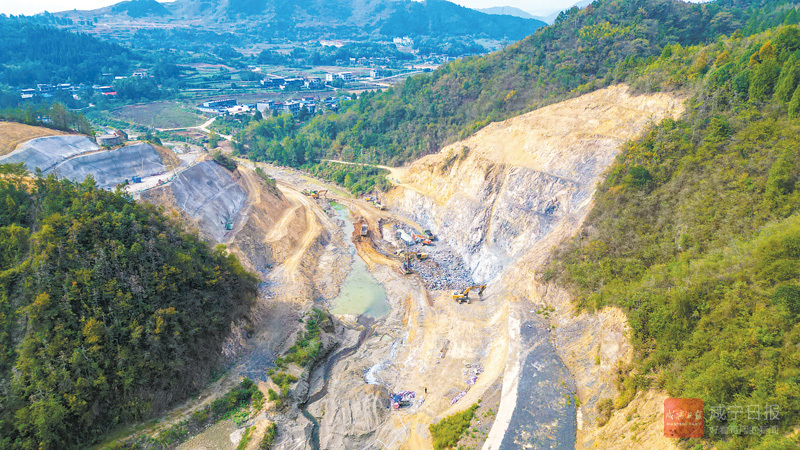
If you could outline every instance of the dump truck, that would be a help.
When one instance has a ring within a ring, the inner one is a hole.
[[[139,176],[133,176],[132,179],[133,183],[140,183],[142,182],[142,178]]]
[[[366,221],[365,221],[361,223],[360,231],[360,235],[363,237],[369,236],[368,235],[369,229]]]
[[[459,303],[469,303],[469,293],[474,289],[479,289],[478,294],[480,298],[487,285],[474,285],[469,287],[468,287],[462,291],[454,291],[452,295],[454,300],[455,300]]]
[[[229,219],[225,222],[225,226],[224,224],[226,230],[232,230],[233,228],[233,221]]]

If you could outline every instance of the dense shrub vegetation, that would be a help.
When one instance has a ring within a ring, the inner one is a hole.
[[[237,167],[237,164],[235,160],[222,153],[220,150],[215,150],[212,155],[214,162],[225,168],[230,171],[234,171]]]
[[[79,184],[51,177],[28,179],[22,166],[0,166],[0,286],[0,379],[3,407],[0,411],[0,448],[81,448],[105,431],[117,425],[143,419],[204,385],[218,362],[220,341],[229,333],[230,322],[243,316],[255,294],[256,282],[222,246],[213,250],[151,206],[137,204],[124,193],[99,190],[91,179]]]
[[[367,166],[349,165],[327,162],[323,162],[306,168],[308,172],[319,177],[333,181],[347,189],[354,194],[359,195],[375,191],[384,191],[388,189],[390,185],[385,176],[389,173],[386,170]]]
[[[432,424],[428,427],[432,437],[433,448],[436,450],[445,450],[450,448],[454,448],[464,433],[468,429],[477,409],[480,406],[476,403],[465,410],[447,417],[435,424]]]
[[[75,131],[79,133],[90,135],[94,133],[91,124],[82,114],[68,110],[62,103],[37,103],[35,104],[28,104],[22,107],[16,107],[0,109],[0,120],[12,121],[34,126],[41,126],[66,131]]]
[[[639,88],[680,87],[692,93],[683,120],[664,120],[640,139],[627,144],[596,196],[596,205],[578,237],[562,246],[545,275],[568,285],[583,308],[617,305],[627,310],[638,361],[621,375],[622,395],[613,406],[625,407],[638,389],[650,386],[664,387],[672,396],[702,398],[706,405],[758,405],[761,409],[774,405],[780,410],[778,422],[745,415],[723,421],[708,415],[706,424],[745,427],[770,425],[786,431],[800,423],[800,218],[800,124],[800,28],[786,25],[745,39],[741,32],[705,47],[666,46],[659,58],[637,71]],[[767,448],[789,447],[759,436],[737,436],[721,448],[753,448],[760,442]]]
[[[263,438],[259,445],[259,450],[270,450],[277,436],[277,427],[275,423],[271,423],[268,427]]]

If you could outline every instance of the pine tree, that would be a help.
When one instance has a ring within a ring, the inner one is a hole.
[[[795,91],[790,102],[789,101],[788,110],[789,117],[795,119],[800,118],[800,86]]]

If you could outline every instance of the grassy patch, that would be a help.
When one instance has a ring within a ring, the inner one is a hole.
[[[202,116],[190,110],[186,107],[172,102],[157,102],[138,105],[125,106],[117,109],[111,112],[113,117],[119,119],[142,125],[151,126],[158,128],[180,128],[197,126],[204,121]]]
[[[468,429],[476,411],[480,404],[475,403],[466,410],[447,417],[435,424],[429,425],[429,430],[432,436],[434,450],[442,450],[455,447],[462,436]]]
[[[267,373],[275,384],[280,388],[280,392],[269,389],[268,394],[269,400],[276,402],[277,407],[282,407],[287,397],[291,386],[298,378],[286,372],[289,363],[293,363],[303,368],[318,357],[321,348],[320,325],[325,321],[330,320],[325,311],[313,309],[306,321],[306,332],[300,332],[294,345],[288,349],[285,355],[276,359],[276,368],[270,369]]]
[[[325,312],[314,308],[306,322],[306,331],[299,333],[295,344],[289,348],[285,355],[276,359],[276,366],[281,369],[285,368],[288,363],[294,363],[301,367],[305,367],[310,362],[318,356],[321,346],[320,329],[319,325],[328,318]]]
[[[252,437],[252,434],[254,430],[254,426],[251,426],[246,429],[238,445],[236,450],[244,450],[247,446]]]
[[[250,379],[244,378],[240,384],[233,388],[225,395],[215,400],[209,405],[192,413],[190,417],[160,431],[157,436],[153,437],[142,435],[120,442],[114,443],[108,447],[116,449],[128,449],[151,448],[157,449],[174,447],[220,420],[230,418],[240,426],[249,418],[251,405],[257,411],[263,404],[263,395],[255,384]]]
[[[268,427],[263,438],[259,446],[259,450],[270,450],[277,437],[277,427],[275,423],[271,423]]]

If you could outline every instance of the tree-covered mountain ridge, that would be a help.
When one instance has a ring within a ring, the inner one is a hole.
[[[117,426],[146,419],[206,385],[221,362],[221,342],[229,335],[231,322],[244,318],[256,294],[256,279],[221,247],[212,249],[154,206],[138,204],[121,191],[110,192],[97,188],[91,178],[79,184],[49,176],[31,179],[22,165],[0,165],[0,307],[0,383],[2,390],[0,416],[0,448],[84,448],[102,434]]]
[[[216,2],[197,0],[179,0],[162,4],[152,0],[131,0],[108,7],[89,11],[67,11],[55,14],[61,18],[70,18],[77,26],[84,21],[135,21],[145,17],[148,21],[168,23],[172,26],[196,27],[201,26],[207,29],[266,37],[284,37],[309,39],[330,38],[351,39],[373,37],[462,36],[485,37],[495,39],[519,40],[546,24],[540,20],[487,14],[443,0],[426,0],[422,2],[407,0],[347,0],[325,1],[317,0],[302,2],[295,0],[223,0]]]
[[[665,390],[670,397],[701,398],[706,405],[705,438],[690,440],[689,444],[725,449],[797,448],[800,444],[794,431],[800,421],[800,223],[800,28],[796,25],[783,25],[746,37],[738,31],[709,45],[690,46],[668,45],[656,60],[633,71],[634,86],[639,90],[678,89],[690,95],[683,118],[654,124],[642,138],[627,143],[595,197],[595,206],[576,237],[560,246],[540,280],[568,287],[579,307],[591,310],[612,304],[626,310],[636,354],[632,365],[619,368],[619,396],[599,402],[598,413],[606,419],[627,405],[638,392],[650,389]],[[747,407],[774,412],[767,421],[762,414],[710,414],[711,409]]]
[[[468,136],[489,123],[509,118],[548,104],[620,82],[635,83],[636,70],[659,56],[665,46],[676,44],[687,46],[706,43],[739,30],[747,35],[787,22],[798,22],[794,1],[744,2],[731,0],[694,4],[673,0],[599,0],[584,9],[574,8],[562,14],[555,23],[502,50],[485,56],[460,59],[446,64],[430,74],[415,76],[384,92],[364,93],[357,101],[346,103],[338,114],[328,114],[291,127],[254,123],[237,136],[238,149],[252,158],[297,167],[314,165],[322,158],[348,160],[396,165],[439,150],[445,145]]]

